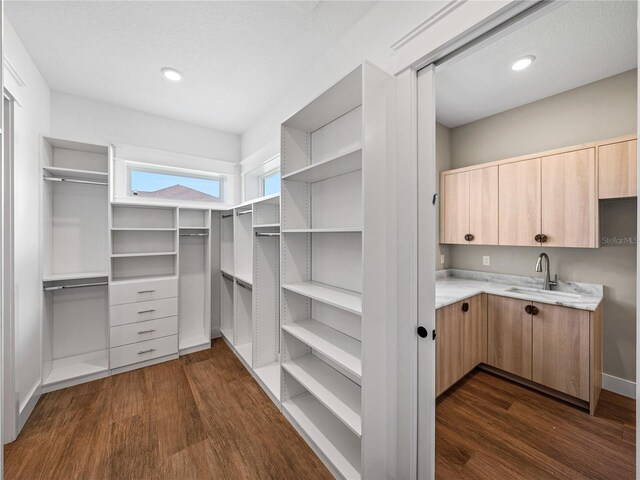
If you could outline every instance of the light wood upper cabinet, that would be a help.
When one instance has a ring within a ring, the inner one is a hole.
[[[465,239],[465,235],[469,234],[469,172],[465,172],[449,174],[442,176],[442,202],[441,229],[442,243],[455,244],[461,244],[468,243]]]
[[[574,309],[565,307],[535,303],[536,311],[533,317],[533,345],[532,380],[538,383],[589,402],[590,394],[589,384],[590,374],[590,316],[588,311]]]
[[[637,140],[630,140],[621,142],[598,146],[598,173],[599,199],[605,199],[637,196]]]
[[[598,214],[596,188],[596,176],[595,147],[565,153],[543,157],[541,161],[541,205],[542,225],[541,234],[545,235],[547,239],[545,245],[552,246],[594,248],[598,246],[597,237]]]
[[[541,223],[541,160],[538,158],[499,165],[499,245],[534,246],[539,244],[534,238],[540,233]]]
[[[498,166],[491,167],[483,168],[469,171],[469,234],[473,235],[473,239],[470,243],[489,245],[498,245]]]
[[[488,300],[487,318],[488,332],[488,346],[487,363],[492,366],[530,380],[532,376],[532,316],[525,311],[526,306],[531,304],[531,302],[512,298],[489,295]]]

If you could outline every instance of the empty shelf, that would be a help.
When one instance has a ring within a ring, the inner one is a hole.
[[[231,277],[234,277],[234,275],[233,271],[227,269],[221,268],[220,270],[222,273],[227,275]]]
[[[252,367],[252,342],[243,344],[235,346],[237,353],[242,357],[249,367]]]
[[[271,224],[259,224],[253,225],[253,228],[278,228],[280,227],[280,223],[273,223]]]
[[[209,227],[205,226],[195,227],[197,226],[190,226],[186,227],[184,226],[180,226],[179,229],[182,230],[209,230]]]
[[[205,345],[210,344],[211,340],[205,335],[194,335],[183,338],[180,338],[179,343],[179,350],[184,350],[196,347]]]
[[[299,229],[286,229],[281,232],[285,233],[362,233],[362,227],[339,227],[337,228],[321,228]]]
[[[43,282],[61,281],[72,280],[82,280],[102,278],[109,276],[109,272],[105,271],[99,272],[91,272],[57,273],[48,274],[43,277]]]
[[[361,464],[361,440],[346,427],[330,412],[310,394],[306,393],[282,403],[283,409],[298,426],[308,437],[311,442],[318,448],[344,478],[352,480],[361,478],[360,472]]]
[[[280,385],[281,375],[279,361],[274,362],[269,364],[255,369],[255,372],[259,380],[269,391],[275,399],[279,400],[280,396]]]
[[[305,296],[318,301],[350,312],[355,314],[362,315],[362,296],[360,293],[317,282],[309,281],[299,283],[282,285],[283,289]]]
[[[144,252],[126,253],[122,253],[112,254],[111,257],[114,258],[140,257],[161,256],[166,256],[175,255],[178,253],[174,251],[175,252]]]
[[[251,285],[253,284],[253,277],[252,273],[250,273],[244,272],[246,273],[241,273],[235,274],[235,278],[246,284]]]
[[[136,231],[144,232],[151,231],[149,232],[158,231],[176,231],[176,228],[165,228],[145,227],[141,228],[129,227],[114,227],[110,230],[115,231],[125,231],[138,232]]]
[[[177,280],[177,277],[174,273],[162,275],[162,274],[145,275],[126,277],[117,277],[112,279],[111,284],[127,283],[138,282],[146,282],[151,280],[168,279],[172,278]]]
[[[361,438],[361,388],[356,384],[323,361],[313,355],[306,355],[301,357],[290,360],[283,364],[283,368],[290,374],[306,389],[343,422],[353,432]]]
[[[333,158],[309,165],[292,173],[283,176],[281,180],[289,180],[309,182],[316,182],[355,171],[362,169],[362,148],[358,148]]]
[[[47,166],[42,168],[46,175],[46,176],[58,178],[63,178],[101,182],[108,182],[108,173],[104,172],[57,167],[51,166]]]
[[[313,349],[326,356],[358,378],[361,378],[362,373],[361,350],[361,342],[315,320],[308,320],[289,324],[283,324],[282,329],[306,344]]]
[[[105,353],[100,355],[96,355],[96,358],[87,358],[86,354],[75,357],[71,357],[59,360],[53,362],[53,368],[43,383],[43,387],[75,379],[108,371],[109,367],[109,362],[107,354]]]

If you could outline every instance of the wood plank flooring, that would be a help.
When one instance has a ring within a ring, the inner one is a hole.
[[[333,477],[269,399],[222,340],[214,340],[211,349],[153,366],[47,394],[42,397],[17,440],[5,447],[5,479],[212,479],[328,479]]]
[[[635,401],[603,390],[595,417],[576,407],[483,371],[476,370],[439,398],[436,407],[436,479],[450,479],[591,479],[622,480],[635,478]]]

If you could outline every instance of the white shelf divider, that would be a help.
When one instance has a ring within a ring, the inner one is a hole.
[[[361,342],[319,322],[312,319],[303,321],[282,325],[282,329],[315,350],[329,358],[356,377],[361,379],[362,373],[361,348]]]
[[[321,283],[312,281],[302,282],[282,285],[283,289],[305,296],[312,299],[358,315],[362,315],[362,296],[360,293]]]
[[[352,432],[361,438],[361,387],[356,384],[321,360],[313,355],[307,355],[287,361],[281,365],[290,374],[306,389],[341,420]]]

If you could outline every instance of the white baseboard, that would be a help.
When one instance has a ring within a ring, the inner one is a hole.
[[[42,393],[41,383],[39,382],[34,385],[34,386],[26,399],[20,407],[18,415],[18,433],[20,432],[26,423],[29,417],[33,411]]]
[[[603,373],[602,376],[602,388],[624,396],[630,398],[636,398],[636,383],[634,382]]]

